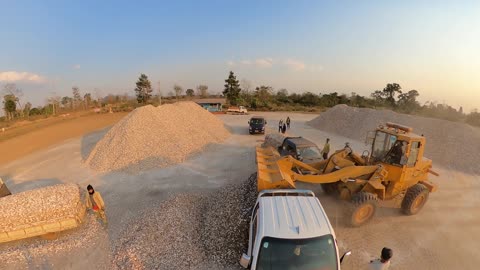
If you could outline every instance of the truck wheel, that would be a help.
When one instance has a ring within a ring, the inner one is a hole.
[[[418,213],[423,207],[427,201],[429,196],[429,191],[427,187],[421,184],[416,184],[408,189],[404,198],[402,202],[402,211],[407,215],[414,215]]]
[[[321,184],[321,187],[325,194],[328,195],[334,195],[338,194],[338,183],[336,182],[334,183],[329,183]]]
[[[352,226],[357,227],[362,225],[366,223],[371,220],[374,215],[376,211],[377,205],[377,198],[375,194],[370,193],[362,191],[353,195],[352,198],[351,218],[350,222]]]

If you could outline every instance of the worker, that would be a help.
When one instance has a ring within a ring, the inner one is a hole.
[[[391,156],[391,163],[396,164],[400,164],[402,158],[404,154],[405,145],[406,146],[404,141],[397,141],[393,147],[392,148],[390,156]]]
[[[286,120],[287,128],[288,129],[290,129],[290,121],[291,121],[289,117],[287,116]]]
[[[280,119],[278,128],[278,132],[282,132],[283,124],[283,119]]]
[[[286,130],[287,128],[285,123],[283,123],[282,130],[282,134],[285,134],[286,132]]]
[[[324,160],[328,159],[328,155],[330,150],[330,145],[329,143],[330,139],[328,138],[327,137],[326,142],[322,151],[321,152],[322,155]]]
[[[107,222],[105,211],[105,205],[100,193],[95,191],[91,185],[88,185],[87,188],[88,194],[87,192],[86,200],[86,204],[87,208],[89,208],[93,210],[97,217],[101,218],[105,225]]]
[[[384,247],[381,252],[381,257],[380,259],[372,260],[369,265],[371,270],[388,270],[390,266],[390,261],[393,255],[393,251],[390,249],[386,247]]]

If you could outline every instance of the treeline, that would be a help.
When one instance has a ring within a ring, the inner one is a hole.
[[[480,126],[480,114],[475,110],[468,114],[464,112],[462,107],[456,109],[449,105],[432,102],[428,102],[421,104],[417,101],[420,94],[418,90],[412,90],[404,91],[398,83],[389,83],[381,90],[375,90],[368,96],[363,96],[353,92],[349,94],[334,92],[322,94],[318,94],[310,92],[296,93],[289,93],[287,89],[282,89],[275,91],[273,87],[264,85],[252,88],[250,83],[246,81],[239,82],[232,71],[229,76],[225,81],[225,87],[223,93],[231,105],[242,105],[255,110],[313,111],[318,111],[341,104],[345,104],[354,107],[380,109],[388,109],[402,113],[412,114],[441,119],[464,122],[476,126]]]
[[[103,96],[100,90],[95,90],[91,93],[82,93],[78,87],[72,87],[72,96],[62,96],[54,94],[47,98],[44,106],[33,107],[30,102],[22,103],[23,93],[15,84],[5,84],[2,91],[4,116],[0,117],[0,121],[9,121],[17,119],[26,119],[37,116],[47,117],[75,111],[96,110],[113,112],[122,111],[130,111],[139,106],[150,104],[156,105],[194,98],[225,97],[229,105],[243,105],[252,110],[279,111],[304,111],[317,112],[340,104],[344,104],[355,107],[379,109],[380,108],[389,109],[399,112],[468,123],[475,126],[480,126],[480,114],[476,110],[466,114],[461,107],[457,109],[449,105],[432,102],[421,104],[417,101],[420,94],[417,90],[404,91],[398,83],[389,83],[381,90],[375,90],[368,96],[363,96],[353,92],[349,94],[335,92],[327,93],[315,93],[311,92],[291,93],[286,89],[280,89],[276,91],[273,87],[264,85],[253,87],[249,81],[245,80],[239,82],[231,71],[225,82],[225,86],[222,95],[211,95],[207,85],[199,85],[194,89],[185,89],[176,83],[166,96],[162,95],[159,86],[155,94],[147,76],[143,74],[139,77],[134,90],[135,96],[131,96],[127,93],[120,95],[110,95]]]

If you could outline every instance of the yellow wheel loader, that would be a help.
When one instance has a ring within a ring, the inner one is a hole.
[[[294,188],[297,181],[322,185],[322,189],[328,194],[334,194],[343,200],[351,202],[350,224],[354,226],[359,226],[367,222],[374,216],[377,206],[401,208],[406,215],[413,215],[418,213],[426,203],[430,192],[436,191],[437,186],[428,180],[429,173],[438,176],[432,169],[432,161],[423,156],[426,142],[425,137],[412,133],[412,128],[393,123],[386,123],[385,127],[381,125],[366,137],[372,145],[371,151],[364,151],[361,155],[354,153],[347,143],[344,149],[338,150],[327,159],[316,163],[307,164],[295,159],[291,156],[282,157],[274,147],[257,147],[256,152],[258,171],[258,190],[271,189],[287,189]]]

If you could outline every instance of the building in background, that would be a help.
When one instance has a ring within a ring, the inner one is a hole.
[[[208,99],[198,99],[192,100],[196,103],[204,108],[210,112],[218,112],[222,111],[222,106],[227,103],[225,98],[210,98]]]

